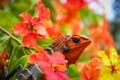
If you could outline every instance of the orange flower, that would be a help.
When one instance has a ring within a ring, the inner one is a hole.
[[[96,53],[96,52],[102,49],[103,50],[108,51],[110,46],[115,46],[115,43],[113,39],[111,34],[110,33],[109,29],[109,25],[107,21],[105,20],[103,20],[101,25],[97,25],[95,26],[89,27],[89,31],[91,38],[92,36],[93,42],[93,46],[92,44],[91,48],[93,51],[87,54],[90,55],[91,55],[91,57],[98,55]],[[94,45],[94,50],[93,48]]]
[[[80,80],[98,80],[98,79],[102,65],[101,60],[98,58],[93,58],[89,63],[85,64],[81,63],[83,64],[79,63],[78,64],[78,68],[82,73],[81,78],[80,76]],[[82,68],[81,66],[82,64]]]

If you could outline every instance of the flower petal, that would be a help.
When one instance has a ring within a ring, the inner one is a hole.
[[[36,62],[42,61],[46,61],[47,62],[49,60],[47,56],[43,53],[31,53],[29,57],[28,62],[32,64],[35,62],[38,63]]]
[[[117,63],[116,67],[118,70],[118,74],[120,74],[120,59]]]
[[[49,60],[53,63],[58,64],[64,64],[65,62],[65,57],[62,53],[58,52],[53,52],[55,53],[51,56],[51,60]]]
[[[18,22],[14,27],[14,33],[16,33],[16,34],[24,36],[25,35],[28,33],[28,29],[29,30],[27,25],[21,22]]]
[[[99,77],[99,80],[115,80],[111,73],[111,69],[107,67],[104,67],[101,71],[101,73]]]
[[[115,48],[111,47],[110,50],[110,60],[112,64],[117,64],[118,63],[118,59],[119,57]]]
[[[39,15],[40,19],[49,19],[50,17],[50,10],[48,8],[44,7],[43,6],[42,10],[39,10]]]
[[[36,35],[32,33],[29,33],[23,37],[23,41],[22,41],[24,45],[24,46],[28,47],[32,47],[32,46],[36,45],[37,41],[36,40]]]
[[[49,19],[50,17],[50,10],[44,6],[44,4],[40,1],[39,1],[36,7],[36,8],[39,12],[39,15],[37,15],[41,18],[39,19]]]
[[[57,75],[59,80],[72,80],[65,74],[60,72],[56,72]]]
[[[3,51],[0,56],[0,58],[6,58],[7,54],[6,51]]]
[[[104,51],[100,51],[99,50],[98,55],[102,60],[102,63],[106,66],[111,66],[111,63],[108,57],[105,53]]]
[[[32,16],[25,12],[24,12],[20,14],[20,18],[21,17],[23,22],[26,23],[27,23],[31,24]]]
[[[40,65],[43,70],[54,69],[52,67],[51,69],[51,64],[49,62],[45,61],[38,61],[37,65],[38,63],[39,67]],[[53,70],[53,71],[54,71],[55,70]]]
[[[120,74],[116,73],[113,74],[114,80],[120,80]]]
[[[57,75],[55,73],[51,67],[50,69],[44,70],[45,75],[46,79],[47,80],[58,80],[59,79]]]
[[[37,25],[37,35],[38,37],[43,39],[48,38],[48,34],[45,27],[41,24],[39,25]]]

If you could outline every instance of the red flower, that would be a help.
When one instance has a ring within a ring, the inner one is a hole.
[[[0,58],[6,58],[7,54],[5,51],[3,51],[0,56]]]
[[[84,0],[67,0],[67,4],[69,4],[78,9],[82,8],[86,6],[87,6],[87,2]]]
[[[40,18],[41,19],[49,19],[50,17],[50,10],[44,6],[43,2],[41,1],[39,1],[36,7],[36,8],[38,11],[39,12],[38,15]]]
[[[23,44],[28,47],[30,47],[36,44],[37,42],[36,41],[36,37],[33,33],[29,33],[23,37]]]
[[[59,80],[57,79],[62,80],[71,80],[71,79],[67,77],[64,73],[66,69],[66,67],[65,56],[62,54],[58,52],[54,52],[53,55],[50,56],[47,52],[43,51],[45,52],[35,53],[31,54],[29,57],[28,62],[31,64],[35,63],[42,67],[43,70],[46,78],[46,80]]]
[[[3,66],[8,66],[9,62],[9,61],[10,60],[6,59],[10,57],[9,53],[6,53],[6,51],[3,51],[0,56],[0,72],[2,72]]]
[[[37,37],[41,38],[45,38],[48,37],[47,31],[46,30],[42,23],[40,21],[38,17],[33,17],[30,15],[24,12],[25,13],[20,14],[21,19],[22,17],[22,22],[18,22],[14,27],[14,32],[19,35],[22,35],[23,37],[23,43],[26,47],[30,47],[36,45],[36,39]]]

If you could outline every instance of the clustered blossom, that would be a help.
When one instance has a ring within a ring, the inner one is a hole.
[[[120,57],[117,52],[115,48],[114,47],[110,47],[109,52],[109,54],[104,51],[99,51],[98,53],[98,57],[96,58],[94,58],[89,62],[85,64],[86,63],[80,63],[82,62],[77,63],[78,69],[81,73],[80,80],[120,80]]]
[[[46,28],[45,28],[43,23],[42,20],[49,19],[49,14],[50,16],[49,9],[45,7],[43,3],[40,1],[39,3],[38,1],[37,10],[38,10],[38,14],[36,16],[32,16],[29,14],[25,12],[21,13],[20,16],[22,19],[22,21],[17,23],[16,24],[14,27],[14,32],[19,35],[23,36],[23,43],[26,47],[30,47],[36,45],[37,42],[36,41],[37,38],[41,38],[44,39],[48,37],[48,34]]]
[[[74,6],[74,8],[79,9],[80,9],[88,5],[87,1],[85,0],[73,0],[75,1],[71,0],[67,0],[67,5],[71,5],[71,7]]]
[[[120,58],[115,48],[111,47],[109,50],[109,55],[106,54],[105,51],[102,51],[98,52],[98,54],[102,61],[103,67],[100,73],[99,80],[120,80]]]
[[[78,69],[81,73],[80,80],[98,80],[100,73],[101,68],[102,70],[102,66],[101,59],[94,57],[96,58],[93,58],[90,62],[86,63],[82,63],[82,62],[77,63]]]
[[[22,41],[24,45],[24,46],[29,47],[36,46],[37,42],[36,39],[39,38],[45,39],[49,37],[54,37],[62,35],[58,26],[54,26],[50,20],[50,10],[44,6],[43,2],[40,0],[36,6],[36,9],[38,12],[39,13],[34,16],[31,16],[31,15],[25,12],[21,13],[20,16],[22,19],[22,21],[15,24],[14,28],[14,32],[19,35],[23,36],[23,41]]]
[[[41,52],[35,53],[30,54],[28,61],[31,65],[32,64],[36,63],[37,64],[42,68],[46,78],[46,80],[59,80],[57,79],[62,80],[72,80],[65,74],[63,73],[65,72],[67,68],[66,67],[67,65],[65,61],[65,56],[59,52],[54,52],[53,55],[49,55],[47,52],[42,50]]]
[[[91,46],[89,47],[91,47],[90,50],[94,50],[86,54],[91,57],[97,56],[97,52],[102,49],[106,50],[104,51],[109,51],[110,46],[115,46],[115,43],[113,38],[109,31],[110,30],[109,25],[109,24],[106,20],[102,20],[104,21],[101,21],[101,25],[95,25],[97,24],[93,25],[90,25],[88,26],[89,32],[90,35],[93,40],[93,42]],[[103,34],[104,32],[104,36]],[[96,47],[93,47],[94,46]]]
[[[38,11],[38,15],[40,19],[49,19],[50,17],[50,10],[44,6],[45,5],[41,2],[43,1],[39,1],[36,7],[36,8]]]
[[[67,23],[71,23],[72,20],[77,20],[77,21],[78,23],[81,22],[76,19],[78,18],[78,10],[84,8],[85,6],[86,8],[88,3],[84,0],[64,0],[67,2],[63,3],[62,4],[62,0],[57,0],[61,2],[61,4],[57,2],[55,4],[58,9],[56,10],[58,10],[58,14],[56,20],[57,20],[57,24],[58,23],[61,25],[63,25]]]

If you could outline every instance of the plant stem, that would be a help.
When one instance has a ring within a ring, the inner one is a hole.
[[[14,40],[19,44],[23,46],[22,42],[14,36],[9,32],[0,26],[0,31],[1,31],[7,35]]]

